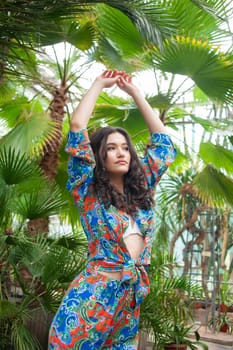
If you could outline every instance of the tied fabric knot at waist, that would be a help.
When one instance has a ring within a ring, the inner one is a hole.
[[[145,298],[149,293],[150,289],[150,284],[148,276],[146,269],[144,265],[138,263],[137,259],[130,259],[117,266],[117,265],[112,262],[108,261],[102,261],[90,260],[88,266],[88,270],[93,271],[97,271],[101,273],[101,271],[110,272],[121,272],[121,280],[117,281],[121,284],[120,285],[124,284],[129,286],[134,293],[136,306],[139,306]]]
[[[128,284],[134,289],[136,305],[134,306],[139,306],[145,298],[149,293],[150,289],[150,284],[149,280],[148,275],[144,266],[137,263],[137,261],[133,259],[131,259],[123,263],[122,275],[122,279],[121,282],[124,283]]]

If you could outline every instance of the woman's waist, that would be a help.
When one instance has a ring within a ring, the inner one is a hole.
[[[136,270],[138,270],[139,274],[141,269],[144,271],[148,269],[148,265],[141,264],[141,260],[137,260],[129,259],[129,260],[119,263],[107,260],[99,260],[89,261],[88,266],[87,264],[87,269],[89,269],[93,272],[100,273],[106,276],[117,280],[121,280],[123,279],[125,274],[130,272],[134,274],[136,273]]]

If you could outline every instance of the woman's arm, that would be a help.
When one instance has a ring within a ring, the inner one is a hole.
[[[92,113],[95,106],[96,101],[103,88],[111,87],[116,83],[120,76],[116,76],[116,71],[108,70],[95,79],[90,88],[81,100],[78,106],[75,110],[71,122],[71,130],[75,132],[87,127],[90,118]]]
[[[120,75],[118,80],[117,81],[117,85],[124,91],[129,94],[133,98],[147,125],[151,133],[168,133],[164,125],[160,119],[158,113],[154,111],[150,105],[146,100],[138,88],[138,87],[133,84],[131,78],[127,73]]]

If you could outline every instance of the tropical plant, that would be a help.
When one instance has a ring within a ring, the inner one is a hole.
[[[141,329],[152,333],[154,341],[154,349],[160,349],[167,344],[173,343],[178,344],[185,344],[189,345],[191,349],[197,349],[197,345],[201,345],[205,350],[207,346],[198,339],[198,332],[196,340],[189,337],[195,334],[191,307],[192,297],[201,295],[201,288],[196,284],[191,282],[187,277],[175,275],[175,261],[165,254],[159,251],[154,247],[154,251],[149,274],[151,285],[151,289],[150,293],[142,304],[140,325]]]
[[[209,328],[213,331],[216,332],[227,332],[228,334],[232,334],[233,332],[233,317],[225,311],[225,312],[218,311],[218,312],[213,315],[213,317],[211,317],[208,323]]]
[[[0,215],[1,219],[0,228],[0,308],[1,350],[13,346],[18,350],[33,349],[39,349],[39,340],[30,331],[29,326],[33,311],[38,310],[46,314],[55,312],[68,285],[74,277],[82,268],[85,262],[86,250],[86,240],[82,232],[75,231],[72,235],[63,237],[48,237],[47,227],[40,226],[40,235],[38,235],[38,219],[61,213],[66,203],[58,187],[56,188],[45,178],[40,169],[27,155],[23,155],[11,148],[0,147],[0,160],[1,206]]]
[[[39,310],[45,315],[50,314],[54,314],[68,285],[82,268],[85,261],[86,242],[81,233],[74,235],[56,239],[39,236],[28,237],[23,231],[16,231],[6,235],[2,231],[0,235],[1,245],[1,281],[0,290],[1,294],[0,307],[0,316],[1,342],[0,349],[7,349],[10,345],[20,350],[29,349],[39,349],[42,344],[38,344],[47,338],[49,324],[47,325],[46,332],[43,339],[37,339],[35,335],[30,330],[30,323],[33,316],[33,312]]]
[[[206,343],[202,341],[200,341],[200,336],[194,325],[189,325],[188,326],[186,322],[179,322],[175,323],[167,323],[166,326],[167,327],[167,331],[164,335],[164,339],[161,341],[164,342],[163,348],[166,350],[173,349],[179,349],[179,345],[183,346],[185,345],[187,349],[197,350],[201,348],[204,350],[208,350],[208,347]],[[184,349],[184,347],[181,348]]]
[[[71,1],[49,2],[45,0],[39,2],[31,1],[4,1],[0,5],[1,40],[0,67],[0,118],[4,129],[1,141],[1,159],[7,158],[1,164],[5,170],[1,173],[1,203],[2,233],[4,237],[9,233],[16,233],[15,222],[22,226],[24,235],[30,232],[32,240],[37,240],[35,234],[49,233],[49,215],[58,214],[62,220],[71,222],[74,228],[79,224],[77,212],[72,204],[72,200],[65,191],[67,157],[64,151],[65,135],[68,129],[70,110],[74,108],[83,92],[82,75],[90,70],[94,62],[101,62],[103,66],[125,70],[137,76],[146,71],[151,75],[155,74],[154,84],[151,89],[149,99],[153,107],[159,109],[161,121],[176,130],[179,125],[200,125],[211,134],[217,129],[221,132],[229,130],[222,142],[229,143],[219,152],[217,145],[202,148],[201,158],[207,165],[203,175],[198,177],[198,168],[195,185],[199,190],[198,202],[202,193],[214,196],[223,202],[233,203],[228,189],[232,186],[231,175],[233,171],[228,168],[227,177],[221,166],[209,166],[209,160],[206,154],[225,154],[227,161],[223,163],[231,164],[228,150],[232,147],[232,121],[230,107],[232,103],[232,53],[219,47],[220,43],[230,37],[230,30],[221,28],[222,24],[227,22],[232,9],[231,1],[181,1],[177,0],[157,1]],[[90,129],[96,128],[104,123],[121,125],[127,128],[139,149],[142,141],[148,137],[144,124],[131,100],[108,95],[103,93],[98,101],[94,116],[91,120]],[[200,106],[204,104],[216,111],[222,103],[226,118],[210,120],[190,110],[190,105],[197,102]],[[54,45],[55,63],[45,53],[47,46],[65,42],[63,55]],[[190,103],[180,104],[180,99],[187,96],[190,91],[194,91],[195,100]],[[24,278],[35,281],[33,275],[27,273]],[[187,155],[179,152],[180,159],[186,160]],[[46,246],[50,247],[48,238],[43,236]],[[189,149],[184,138],[185,150]],[[17,272],[18,264],[12,271]],[[213,182],[215,186],[205,186]],[[21,286],[27,282],[23,279]],[[187,89],[187,81],[191,82]],[[24,172],[27,168],[30,174]],[[184,79],[180,82],[181,74]]]

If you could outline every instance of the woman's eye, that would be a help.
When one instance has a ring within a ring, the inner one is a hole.
[[[127,145],[124,149],[124,151],[129,151],[129,147]]]

